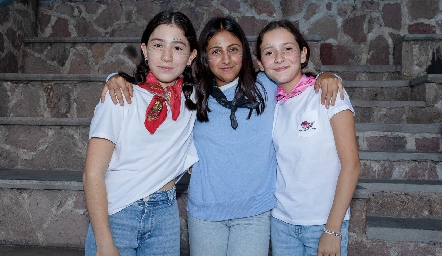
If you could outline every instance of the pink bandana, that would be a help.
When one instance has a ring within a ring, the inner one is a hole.
[[[295,86],[290,93],[287,94],[281,87],[278,87],[276,96],[277,100],[281,102],[282,103],[291,98],[296,96],[300,94],[309,87],[314,85],[316,80],[315,78],[310,76],[308,78],[306,75],[302,75],[301,79],[300,80]]]

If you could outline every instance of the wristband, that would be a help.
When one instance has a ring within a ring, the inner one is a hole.
[[[325,228],[323,229],[323,233],[330,234],[328,235],[333,235],[337,237],[341,237],[342,235],[341,233],[337,233],[332,231],[330,231]]]
[[[106,79],[106,81],[107,83],[109,79],[118,74],[119,73],[111,73],[111,75],[110,73]]]
[[[341,77],[338,75],[334,73],[332,73],[336,78],[340,79],[341,83],[343,81]],[[323,71],[321,72],[316,75],[316,79],[318,79],[318,77],[323,73],[327,71]]]

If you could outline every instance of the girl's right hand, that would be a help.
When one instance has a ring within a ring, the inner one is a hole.
[[[119,252],[115,245],[114,244],[111,246],[105,246],[105,248],[97,248],[97,251],[95,256],[120,256]]]
[[[106,93],[108,90],[109,92],[112,100],[114,104],[115,104],[119,103],[122,107],[124,104],[123,95],[124,93],[124,97],[129,104],[131,103],[131,98],[133,95],[133,85],[125,80],[124,78],[119,75],[114,75],[108,80],[103,89],[101,95],[101,101],[104,102]]]

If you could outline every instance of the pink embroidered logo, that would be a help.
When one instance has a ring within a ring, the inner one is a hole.
[[[309,123],[308,121],[303,121],[301,124],[301,128],[303,129],[298,131],[306,131],[312,129],[312,130],[317,129],[313,127],[314,122]]]

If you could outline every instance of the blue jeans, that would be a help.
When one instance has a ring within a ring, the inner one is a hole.
[[[254,216],[243,218],[233,219],[222,221],[206,221],[194,218],[188,213],[188,225],[190,249],[191,256],[231,256],[261,256],[267,256],[269,251],[270,227],[270,211]]]
[[[172,189],[153,193],[147,198],[138,200],[122,210],[109,216],[109,222],[114,242],[121,256],[152,255],[156,255],[160,256],[169,255],[175,256],[180,255],[180,223],[175,188]],[[95,256],[96,250],[96,244],[93,230],[90,224],[89,225],[85,248],[85,256]]]
[[[272,252],[272,256],[281,256],[294,255],[299,256],[317,256],[319,240],[323,232],[325,225],[315,225],[307,226],[291,225],[273,217],[271,219],[271,230]],[[348,221],[343,221],[341,229],[341,256],[347,256],[348,232]]]

